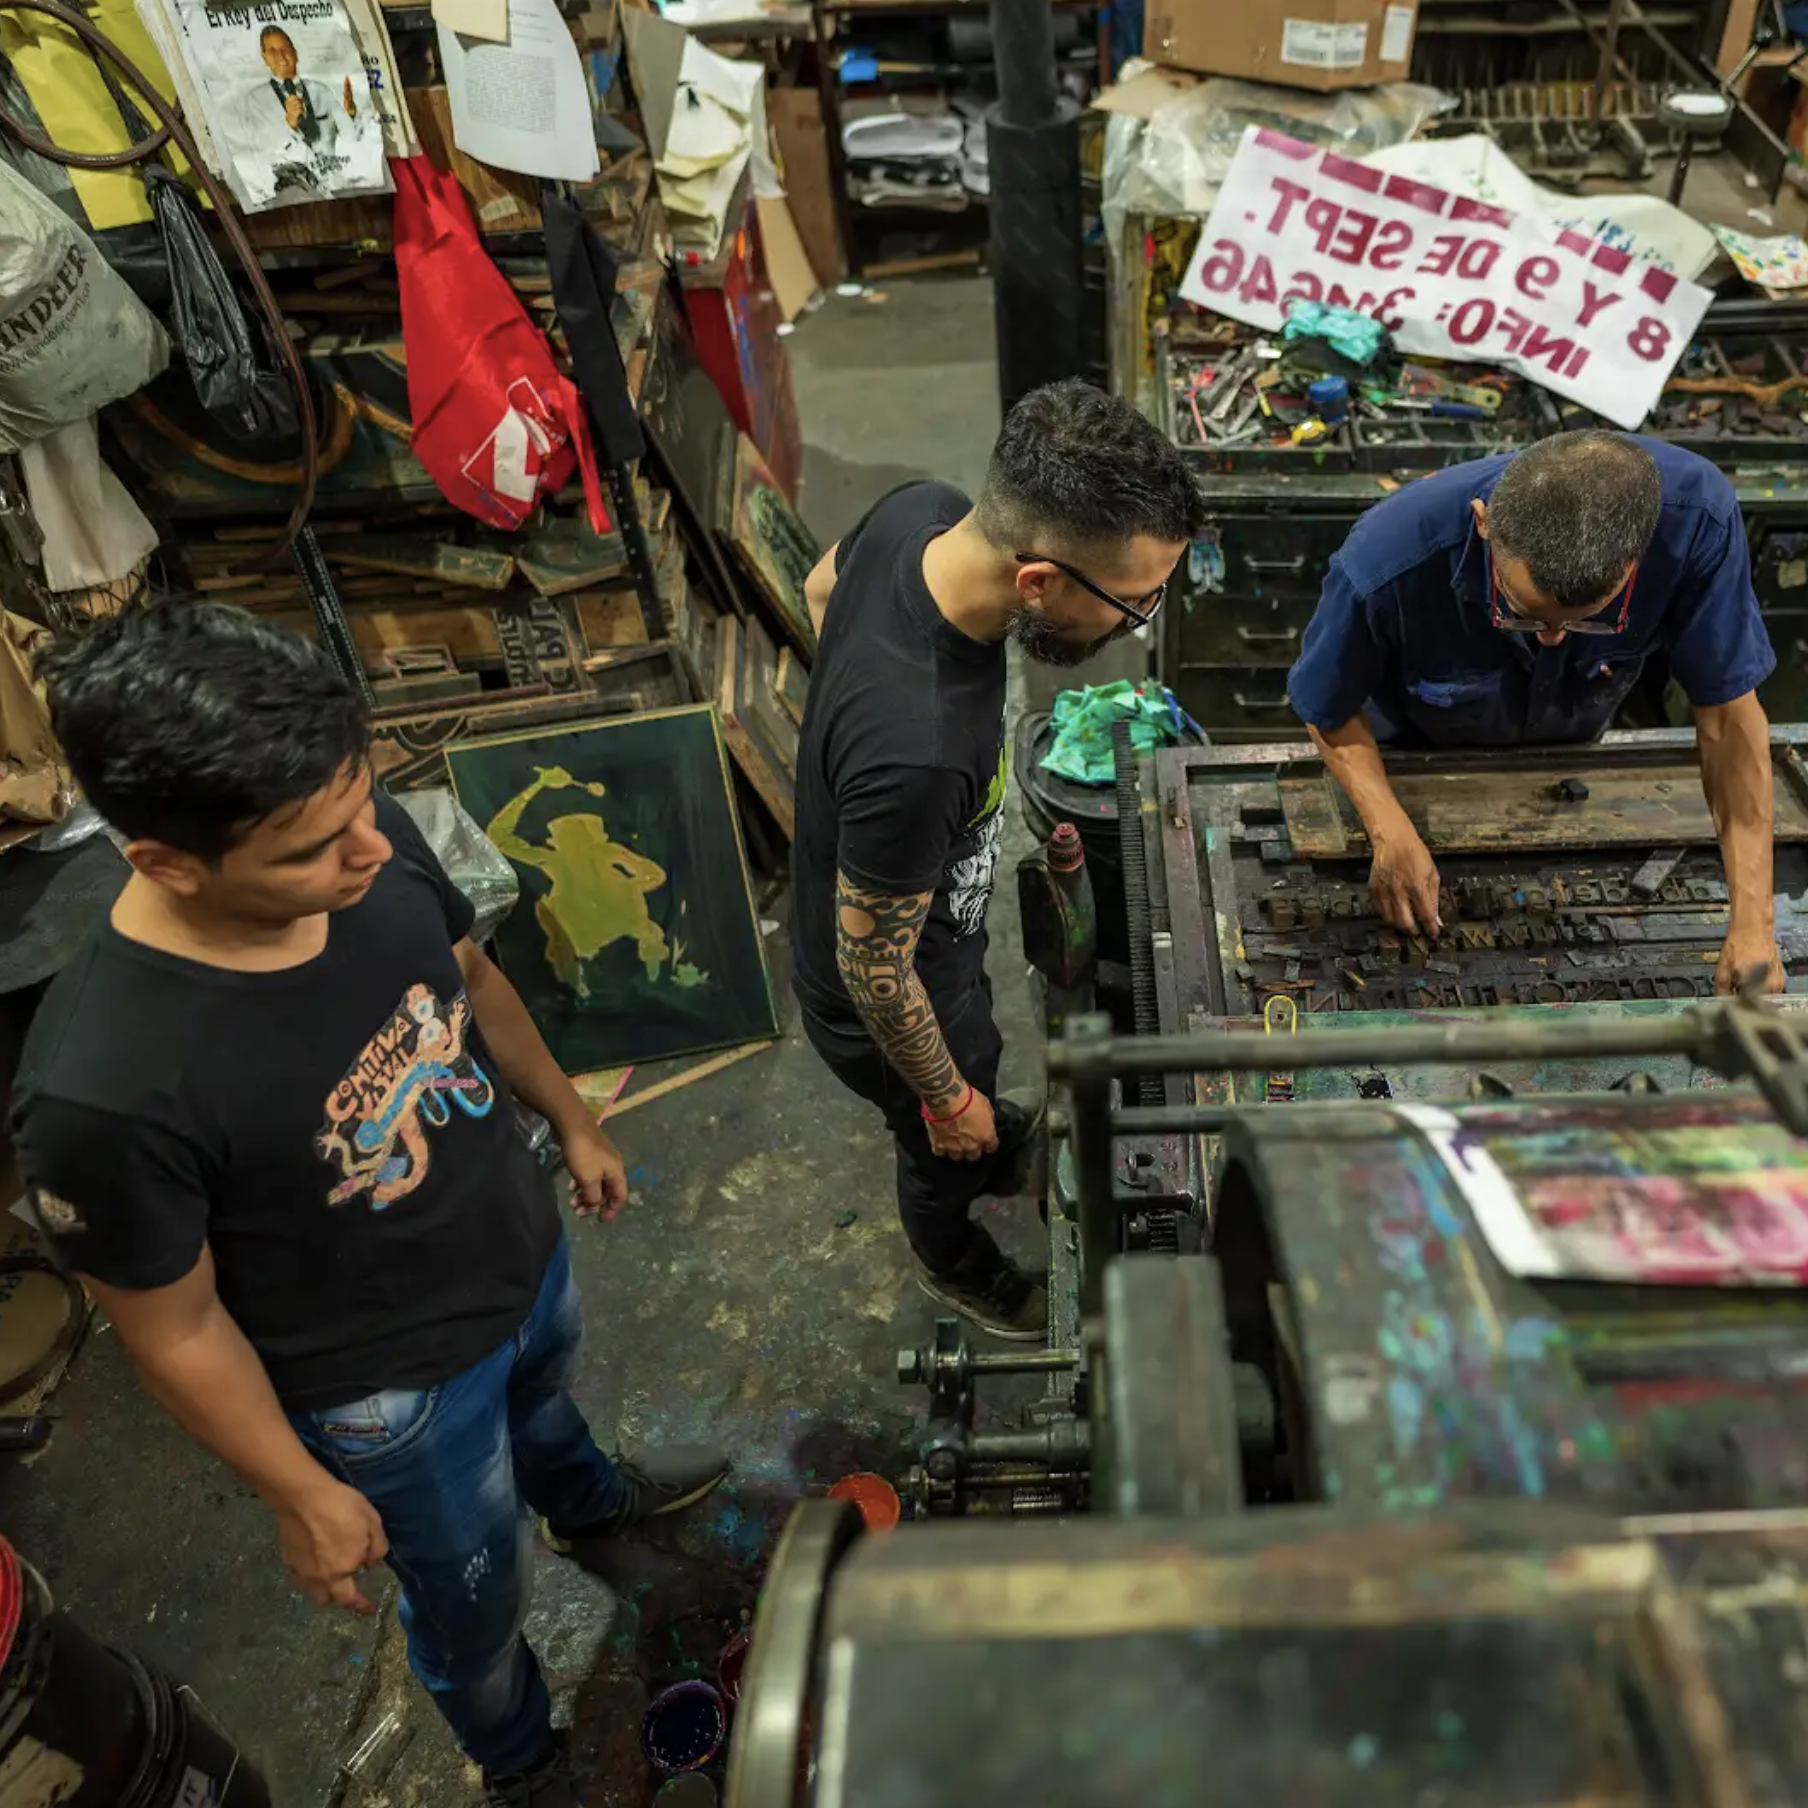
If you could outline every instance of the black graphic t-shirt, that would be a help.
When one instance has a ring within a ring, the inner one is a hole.
[[[111,1286],[144,1291],[179,1281],[211,1244],[220,1298],[260,1355],[285,1407],[319,1410],[389,1388],[431,1387],[477,1362],[513,1334],[530,1309],[561,1229],[552,1187],[517,1128],[513,1100],[478,1032],[453,950],[474,917],[404,810],[380,794],[377,821],[395,853],[362,901],[331,916],[326,949],[312,961],[278,973],[233,973],[146,948],[105,925],[52,985],[28,1036],[15,1093],[14,1134],[25,1182],[62,1262]]]
[[[837,546],[836,579],[812,676],[799,747],[793,873],[795,987],[804,1006],[829,1024],[857,1030],[858,1017],[837,972],[834,898],[838,868],[858,885],[899,897],[934,891],[915,964],[932,1000],[945,1016],[976,984],[984,962],[986,913],[998,859],[1006,776],[1004,722],[1007,665],[1004,645],[973,641],[942,617],[921,574],[924,548],[971,509],[968,499],[952,486],[927,481],[906,486],[883,497]]]

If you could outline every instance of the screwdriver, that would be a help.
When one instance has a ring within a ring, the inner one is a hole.
[[[1481,422],[1490,419],[1489,411],[1473,404],[1440,400],[1425,400],[1409,398],[1393,398],[1384,405],[1388,408],[1428,413],[1433,417]]]

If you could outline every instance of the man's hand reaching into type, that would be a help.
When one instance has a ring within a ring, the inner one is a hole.
[[[926,1127],[931,1148],[935,1154],[949,1159],[973,1161],[997,1152],[998,1142],[992,1103],[976,1088],[970,1088],[965,1107],[943,1121],[934,1121],[938,1114],[933,1106]],[[957,1099],[951,1109],[960,1107]]]
[[[1773,929],[1764,927],[1730,927],[1716,967],[1715,991],[1726,996],[1739,991],[1747,974],[1754,968],[1764,968],[1764,978],[1760,990],[1766,993],[1782,993],[1786,987],[1786,977]]]
[[[388,1553],[388,1542],[379,1515],[361,1493],[322,1472],[318,1483],[300,1499],[275,1506],[280,1555],[298,1584],[316,1605],[337,1605],[367,1616],[377,1610],[359,1586],[358,1572],[381,1562]]]
[[[1389,926],[1406,933],[1434,937],[1441,933],[1440,882],[1435,862],[1416,830],[1404,818],[1397,828],[1371,835],[1373,858],[1370,879],[1371,899],[1378,913]]]

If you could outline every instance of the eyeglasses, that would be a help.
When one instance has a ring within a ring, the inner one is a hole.
[[[1152,591],[1133,601],[1122,599],[1111,594],[1073,567],[1048,555],[1020,551],[1013,555],[1018,564],[1046,563],[1057,569],[1095,598],[1110,605],[1139,625],[1147,626],[1153,622],[1163,603],[1172,580],[1172,574]]]
[[[1514,633],[1539,633],[1559,631],[1583,635],[1606,636],[1622,633],[1628,624],[1631,598],[1638,570],[1638,562],[1634,561],[1621,587],[1602,603],[1597,615],[1558,622],[1546,622],[1517,613],[1508,597],[1505,608],[1491,552],[1489,557],[1492,621],[1495,628]],[[1610,623],[1599,618],[1617,597],[1623,599],[1617,620]]]

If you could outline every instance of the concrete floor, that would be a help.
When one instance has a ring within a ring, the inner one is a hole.
[[[626,1546],[603,1579],[541,1551],[530,1634],[583,1743],[603,1759],[593,1804],[640,1804],[651,1794],[638,1754],[637,1720],[650,1690],[703,1668],[752,1608],[763,1559],[791,1502],[851,1469],[901,1470],[921,1400],[891,1380],[896,1349],[924,1340],[934,1315],[911,1281],[893,1207],[891,1149],[870,1109],[839,1091],[793,1029],[774,1049],[628,1116],[618,1131],[640,1202],[613,1225],[574,1227],[574,1262],[589,1313],[590,1355],[579,1395],[602,1439],[720,1440],[736,1462],[732,1483],[656,1542]],[[406,1668],[389,1597],[376,1623],[311,1608],[287,1584],[261,1504],[181,1435],[141,1393],[111,1332],[99,1330],[57,1396],[62,1422],[42,1459],[0,1470],[0,1525],[89,1628],[184,1678],[264,1768],[280,1808],[331,1801],[461,1808],[481,1793]],[[826,542],[893,484],[931,473],[971,488],[979,482],[997,423],[989,287],[967,279],[889,285],[883,301],[830,298],[789,340],[808,448],[804,513]],[[1009,842],[993,916],[992,970],[1007,1041],[1005,1085],[1032,1078],[1038,1054],[1017,940]],[[335,1782],[338,1762],[392,1712],[403,1747],[386,1782],[374,1790]],[[768,939],[784,1022],[793,1023],[783,932]],[[1035,1249],[1034,1223],[1000,1211],[995,1228],[1024,1255]]]

